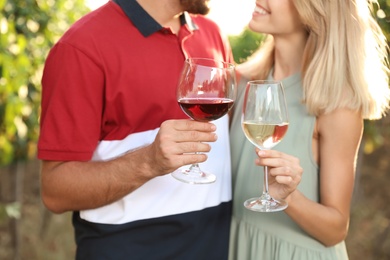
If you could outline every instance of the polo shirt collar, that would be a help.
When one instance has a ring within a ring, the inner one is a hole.
[[[118,4],[140,32],[146,37],[164,28],[148,14],[136,0],[112,0]],[[199,29],[186,11],[180,17],[180,21],[182,25],[187,24],[189,29],[193,31]]]

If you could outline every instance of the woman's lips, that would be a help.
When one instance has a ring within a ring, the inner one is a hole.
[[[256,5],[254,11],[254,13],[262,15],[266,15],[270,13],[262,7],[258,5]]]

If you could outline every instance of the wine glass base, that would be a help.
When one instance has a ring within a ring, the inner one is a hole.
[[[268,199],[263,199],[260,197],[256,197],[258,198],[253,198],[249,199],[244,202],[244,205],[247,209],[258,212],[276,212],[281,211],[287,208],[288,204],[283,200],[278,200],[271,198],[267,200]]]
[[[191,172],[190,170],[180,169],[176,170],[176,171],[171,173],[172,176],[176,179],[185,183],[192,184],[207,184],[214,183],[216,180],[216,176],[212,174],[203,172],[202,171],[198,172]]]

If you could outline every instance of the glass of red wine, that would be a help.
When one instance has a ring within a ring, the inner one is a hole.
[[[284,89],[281,82],[275,81],[257,80],[255,81],[249,81],[246,86],[242,114],[242,126],[244,134],[249,141],[258,148],[264,150],[271,149],[281,141],[285,135],[287,131],[289,123],[286,103],[285,98]],[[284,210],[289,205],[283,200],[278,200],[274,198],[269,194],[268,183],[268,166],[264,166],[264,177],[263,192],[261,196],[249,199],[245,201],[244,206],[249,210],[261,212],[272,212]]]
[[[185,62],[177,87],[177,101],[182,110],[193,120],[206,122],[219,119],[228,113],[234,104],[236,93],[235,67],[231,63],[204,58],[187,58]],[[199,164],[194,164],[186,169],[180,168],[172,173],[173,177],[183,182],[193,184],[204,184],[216,182],[216,177],[214,174],[205,172],[200,169]]]

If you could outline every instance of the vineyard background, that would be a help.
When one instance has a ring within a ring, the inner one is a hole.
[[[54,1],[38,0],[0,0],[0,260],[69,260],[74,259],[75,246],[71,221],[71,213],[55,215],[46,210],[40,199],[39,163],[36,159],[36,143],[39,132],[38,122],[41,86],[40,81],[44,60],[49,49],[72,23],[88,11],[84,0],[58,0]],[[390,115],[379,121],[366,122],[364,137],[358,163],[355,189],[351,211],[350,231],[346,240],[348,250],[351,260],[390,260],[390,208],[388,204],[390,198]],[[229,37],[237,64],[241,63],[262,40],[262,36],[245,30],[241,35]],[[388,39],[390,30],[389,16],[390,12],[390,0],[378,0],[380,7],[376,6],[373,11]]]

